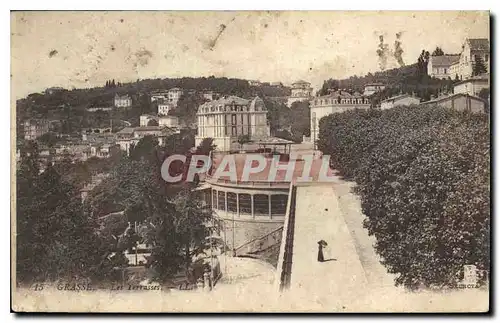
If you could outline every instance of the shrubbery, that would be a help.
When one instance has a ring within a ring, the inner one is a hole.
[[[363,211],[366,216],[365,225],[371,235],[375,235],[377,241],[375,246],[389,272],[399,274],[396,283],[410,288],[444,286],[452,286],[458,281],[463,270],[463,265],[474,264],[481,270],[489,270],[490,200],[490,140],[489,120],[487,115],[475,115],[437,107],[398,107],[387,111],[366,111],[356,110],[327,116],[321,120],[318,147],[326,154],[331,155],[332,167],[337,169],[347,178],[357,182],[356,191],[361,197]]]

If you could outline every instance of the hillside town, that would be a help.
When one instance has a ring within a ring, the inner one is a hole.
[[[483,288],[489,280],[489,198],[469,208],[457,199],[471,197],[462,188],[472,184],[478,198],[489,195],[489,170],[475,152],[489,148],[488,129],[490,110],[490,41],[485,38],[465,38],[460,53],[446,54],[442,48],[425,51],[409,65],[348,78],[324,80],[323,88],[314,88],[308,80],[282,79],[271,82],[220,77],[199,77],[142,79],[132,82],[110,78],[103,86],[85,89],[52,87],[16,101],[16,145],[18,225],[18,284],[29,287],[41,281],[70,282],[84,280],[106,290],[129,285],[137,289],[204,290],[216,295],[240,282],[251,266],[261,281],[246,281],[261,291],[300,290],[307,294],[328,287],[336,293],[367,288],[394,290],[398,285],[410,290],[441,287],[456,288],[470,284]],[[413,214],[426,224],[422,230],[444,228],[437,241],[427,244],[419,234],[411,215],[403,219],[402,214]],[[297,184],[298,177],[308,170],[314,183],[322,171],[333,179],[331,186]],[[185,155],[185,163],[172,162],[166,172],[182,179],[177,183],[165,183],[162,163],[173,155]],[[191,182],[186,178],[198,155],[211,160],[208,168],[197,173]],[[477,225],[470,226],[451,220],[462,206]],[[399,244],[410,251],[412,244],[424,251],[402,255],[392,247]],[[463,173],[475,168],[474,178],[467,181],[458,173],[448,173],[450,168]],[[459,226],[474,242],[453,239]],[[248,157],[261,155],[268,163],[259,168]],[[317,280],[329,270],[335,271],[337,279]],[[433,244],[452,246],[453,251],[428,249]],[[234,167],[236,181],[231,175],[217,176],[228,168]],[[405,268],[401,256],[423,263],[422,268],[409,261]],[[290,177],[284,170],[291,161],[295,165]],[[468,137],[469,127],[483,128]],[[477,146],[466,152],[462,142]],[[223,158],[228,155],[234,156],[230,166]],[[297,260],[313,258],[312,265]],[[352,181],[358,183],[357,191],[351,190]],[[46,241],[47,235],[54,235],[54,242]],[[387,225],[382,215],[392,219]],[[475,254],[470,248],[485,250]],[[393,219],[401,214],[400,224]],[[442,182],[445,177],[454,183]]]

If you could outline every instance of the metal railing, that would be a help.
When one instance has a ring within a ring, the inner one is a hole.
[[[293,256],[294,236],[295,222],[296,186],[291,184],[289,198],[287,208],[287,212],[284,225],[280,252],[278,260],[277,276],[276,279],[278,285],[279,291],[282,291],[289,288],[291,280],[291,275]]]

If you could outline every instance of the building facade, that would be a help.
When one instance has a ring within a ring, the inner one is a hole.
[[[249,100],[234,96],[230,96],[202,104],[198,109],[197,115],[198,133],[196,137],[196,145],[199,145],[203,139],[208,137],[213,138],[218,150],[226,151],[230,151],[232,144],[236,142],[238,137],[242,135],[247,135],[251,138],[269,136],[269,127],[267,123],[267,110],[262,99],[256,96],[253,100]]]
[[[158,101],[159,103],[163,103],[165,104],[169,103],[175,107],[176,107],[178,102],[180,98],[183,94],[184,92],[182,89],[178,88],[172,88],[168,90],[158,90],[151,92],[150,97],[152,102]]]
[[[143,127],[148,126],[151,120],[155,121],[156,123],[160,123],[158,121],[159,118],[157,116],[148,114],[143,114],[145,115],[140,115],[139,120],[140,118],[140,126]]]
[[[427,67],[427,74],[431,77],[442,79],[455,78],[455,75],[453,74],[457,67],[455,66],[459,61],[461,55],[443,55],[439,56],[430,56],[429,61]]]
[[[287,106],[290,107],[294,102],[309,101],[312,97],[312,90],[313,90],[310,83],[302,80],[297,80],[299,81],[294,82],[291,87],[291,95],[288,99],[287,102]]]
[[[319,123],[320,119],[333,113],[338,113],[350,110],[359,109],[370,109],[371,102],[369,98],[359,93],[350,94],[350,93],[343,91],[337,91],[325,96],[317,97],[310,101],[311,113],[311,139],[313,142],[318,139],[319,129]]]
[[[490,47],[489,40],[484,38],[478,39],[474,39],[466,39],[462,46],[462,50],[459,59],[456,63],[454,67],[455,74],[453,78],[457,78],[463,80],[470,78],[474,76],[474,68],[477,60],[481,60],[484,64],[486,69],[486,73],[490,73]]]
[[[159,145],[164,145],[166,138],[170,136],[176,132],[174,130],[167,127],[161,126],[144,126],[142,127],[128,127],[124,128],[116,133],[116,142],[120,147],[121,150],[126,152],[128,155],[132,146],[137,144],[141,139],[147,136],[151,136],[155,137],[158,141]]]
[[[490,86],[489,81],[489,74],[484,74],[479,76],[478,76],[465,80],[459,82],[454,85],[454,93],[456,94],[461,93],[470,95],[474,96],[478,96],[482,89],[489,89]]]
[[[480,98],[466,94],[462,93],[459,93],[447,96],[444,96],[422,103],[422,105],[436,105],[452,109],[459,111],[466,111],[474,113],[486,113],[486,109],[487,105],[485,101]]]
[[[118,108],[127,108],[132,106],[132,99],[128,94],[122,95],[116,94],[114,100],[114,106]]]
[[[173,103],[163,102],[158,102],[157,109],[157,114],[160,115],[164,115],[164,116],[168,115],[169,112],[175,108],[175,106]]]
[[[178,128],[179,126],[179,118],[176,116],[167,115],[165,116],[159,116],[158,119],[158,125],[161,127]]]
[[[381,83],[369,83],[364,86],[364,90],[363,95],[365,96],[369,96],[373,94],[384,90],[385,89],[385,85]]]
[[[48,120],[38,119],[29,119],[24,122],[24,139],[27,140],[34,140],[46,133],[48,133],[50,129],[50,123]]]
[[[381,111],[382,110],[390,109],[396,106],[402,106],[417,105],[420,103],[420,99],[416,97],[412,96],[408,94],[403,94],[405,95],[400,95],[392,97],[382,101],[380,107]]]
[[[183,90],[179,88],[173,88],[168,90],[168,100],[167,102],[171,103],[175,108],[177,105],[179,100],[183,94]]]

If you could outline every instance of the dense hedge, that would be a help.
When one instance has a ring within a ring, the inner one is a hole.
[[[318,147],[325,154],[331,155],[332,167],[337,169],[346,177],[357,182],[356,192],[360,195],[363,211],[367,218],[364,223],[370,234],[376,237],[376,248],[389,272],[399,274],[395,284],[412,288],[456,285],[465,264],[474,264],[480,269],[489,271],[490,203],[490,133],[488,116],[470,114],[437,107],[399,107],[384,111],[352,111],[330,115],[321,120]]]

